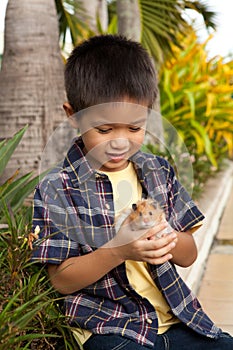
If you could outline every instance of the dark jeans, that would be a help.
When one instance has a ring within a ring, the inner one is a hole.
[[[164,334],[157,336],[156,344],[154,346],[153,350],[233,350],[233,337],[226,333],[221,334],[220,338],[216,339],[208,338],[204,336],[200,335],[193,331],[183,324],[179,324],[172,327],[166,332]],[[92,335],[84,345],[84,350],[148,350],[148,347],[143,346],[139,345],[135,342],[123,337],[116,335]]]

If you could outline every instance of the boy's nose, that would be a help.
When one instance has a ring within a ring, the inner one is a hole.
[[[122,150],[128,150],[129,144],[129,140],[124,138],[115,138],[117,139],[112,139],[110,142],[111,147],[115,149]]]

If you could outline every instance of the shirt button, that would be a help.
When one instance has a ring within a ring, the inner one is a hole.
[[[148,318],[147,320],[146,318],[146,322],[149,324],[152,324],[153,320],[152,322],[152,319]]]
[[[110,205],[107,203],[106,202],[105,207],[108,211],[110,209]]]

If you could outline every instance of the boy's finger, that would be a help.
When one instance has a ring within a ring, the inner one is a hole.
[[[146,249],[144,253],[144,260],[152,264],[159,264],[171,259],[172,259],[172,255],[171,252],[174,247],[175,247],[176,243],[173,241],[166,245],[159,248],[151,249]],[[158,244],[158,242],[155,243]]]
[[[177,237],[176,233],[173,233],[168,236],[157,239],[154,239],[146,240],[144,244],[144,250],[148,252],[150,251],[153,252],[153,251],[157,253],[155,254],[163,255],[167,252],[174,248],[177,242]],[[163,252],[162,250],[163,248]]]
[[[157,225],[150,229],[146,231],[145,235],[148,239],[152,238],[162,231],[166,229],[168,226],[167,222],[162,222],[161,224]]]

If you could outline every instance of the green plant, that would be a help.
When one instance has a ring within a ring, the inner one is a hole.
[[[190,9],[202,16],[206,27],[216,28],[215,17],[215,13],[210,10],[203,2],[183,0],[165,0],[161,1],[141,0],[137,0],[138,14],[140,18],[140,28],[141,26],[140,40],[142,44],[149,52],[154,59],[158,64],[162,63],[164,57],[172,57],[172,46],[182,47],[179,35],[186,35],[188,25],[183,15],[184,9]],[[84,1],[64,0],[55,0],[59,21],[59,31],[62,42],[65,43],[66,34],[69,30],[72,43],[75,47],[79,42],[98,33],[105,32],[101,26],[99,15],[96,16],[97,32],[87,26],[90,21],[90,16],[82,5]],[[110,0],[105,3],[108,8],[108,15],[109,21],[107,31],[110,34],[115,34],[120,31],[120,33],[127,36],[127,31],[122,33],[118,24],[119,13],[118,12],[117,0]],[[127,18],[130,11],[125,10],[124,17]]]
[[[160,71],[161,110],[162,114],[176,129],[184,141],[190,153],[197,159],[202,156],[206,156],[211,165],[217,168],[221,162],[222,157],[233,157],[233,116],[232,112],[233,108],[233,87],[232,83],[233,75],[233,61],[225,61],[220,57],[215,57],[209,60],[207,56],[206,46],[207,42],[203,43],[198,42],[196,34],[190,29],[183,43],[183,50],[174,47],[175,58],[164,64]]]
[[[60,304],[62,299],[51,287],[45,269],[37,266],[30,261],[32,244],[31,244],[36,234],[31,232],[32,213],[32,206],[23,206],[24,201],[33,190],[39,179],[39,177],[32,178],[32,172],[18,178],[18,170],[11,177],[0,186],[0,278],[1,282],[0,289],[0,350],[42,349],[45,350],[55,349],[61,343],[62,349],[70,350],[82,348],[78,346],[72,334],[72,329],[68,324],[66,317],[61,313]],[[27,125],[10,139],[0,142],[0,175],[4,172],[6,166],[18,144],[26,131]]]
[[[25,200],[28,196],[34,189],[39,180],[39,176],[32,178],[33,173],[30,172],[18,178],[19,173],[19,169],[17,169],[14,174],[3,183],[0,187],[0,199],[4,199],[5,202],[10,206],[12,211],[15,212],[22,206]],[[0,144],[0,177],[5,170],[8,163],[14,151],[18,145],[28,127],[26,126],[20,130],[10,139],[1,141]],[[3,221],[3,208],[0,204],[0,222]]]
[[[4,201],[2,201],[3,211],[8,227],[0,230],[0,266],[1,276],[0,297],[0,350],[41,349],[45,350],[54,349],[58,343],[63,344],[63,349],[71,350],[79,348],[72,335],[71,327],[69,327],[66,318],[61,312],[60,305],[62,298],[51,288],[45,269],[37,266],[30,261],[31,252],[30,247],[31,233],[30,226],[28,223],[32,213],[32,208],[27,208],[22,212],[16,215],[7,207]]]

